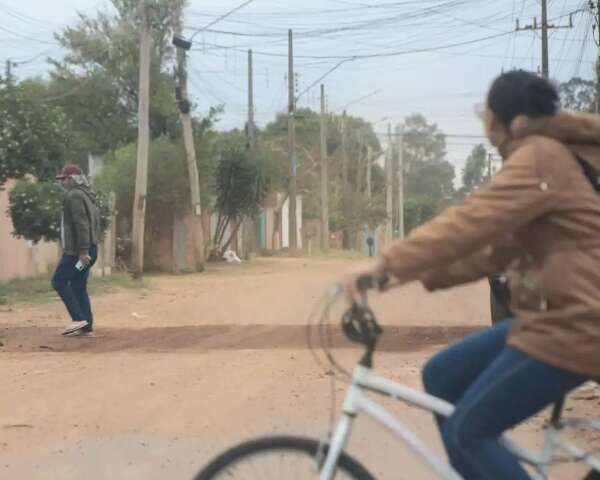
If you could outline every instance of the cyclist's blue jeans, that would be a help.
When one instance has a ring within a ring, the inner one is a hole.
[[[530,477],[519,463],[516,457],[500,443],[499,438],[503,433],[552,403],[556,402],[570,391],[586,381],[586,377],[559,369],[538,361],[515,348],[506,346],[506,337],[512,321],[506,320],[482,332],[473,334],[441,351],[426,364],[423,370],[423,381],[427,392],[456,405],[455,413],[449,419],[437,418],[443,440],[452,465],[466,480],[530,480]]]

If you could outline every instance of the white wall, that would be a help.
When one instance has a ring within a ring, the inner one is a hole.
[[[289,248],[289,198],[284,204],[282,211],[282,248]],[[301,233],[302,225],[303,209],[302,196],[297,196],[296,207],[297,226],[297,230],[298,248],[302,248],[302,237]]]

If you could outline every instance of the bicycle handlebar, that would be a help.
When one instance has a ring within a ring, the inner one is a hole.
[[[375,289],[381,291],[385,289],[391,278],[387,275],[364,275],[358,278],[357,283],[358,288],[361,293],[365,293],[369,290]]]

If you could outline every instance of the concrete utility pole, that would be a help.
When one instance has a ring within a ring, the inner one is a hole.
[[[392,131],[391,124],[388,124],[388,137],[386,157],[386,209],[387,215],[385,236],[386,244],[387,246],[391,243],[393,236],[393,154]]]
[[[320,87],[321,93],[321,107],[320,128],[321,186],[321,248],[322,252],[327,253],[329,249],[329,218],[328,195],[328,168],[327,145],[326,115],[325,102],[325,90],[322,83]]]
[[[7,61],[6,59],[5,74],[6,80],[10,82],[12,77],[12,71],[13,63],[9,58]]]
[[[188,92],[187,52],[192,43],[182,38],[183,11],[180,9],[175,20],[175,37],[173,42],[177,48],[177,67],[176,74],[178,81],[179,114],[182,127],[183,137],[189,176],[191,205],[193,218],[193,246],[195,262],[195,271],[202,272],[205,268],[205,244],[203,227],[199,176],[194,142],[192,121],[190,113],[191,107]]]
[[[346,127],[347,123],[347,114],[345,109],[342,115],[341,136],[342,134],[342,174],[343,188],[345,192],[347,190],[348,178],[348,166],[347,143]]]
[[[297,179],[296,175],[297,171],[295,147],[295,82],[293,56],[293,33],[291,28],[288,33],[288,88],[289,92],[288,127],[288,142],[290,166],[289,200],[289,247],[292,252],[298,249],[297,232],[296,202],[297,196]]]
[[[541,25],[538,25],[537,18],[534,17],[533,24],[522,27],[520,25],[519,19],[516,20],[516,31],[528,31],[526,30],[534,31],[541,30],[542,48],[542,74],[544,78],[549,78],[549,58],[548,35],[548,31],[551,29],[556,29],[573,28],[572,14],[569,15],[569,25],[554,25],[548,24],[547,5],[547,0],[541,0]]]
[[[373,150],[371,144],[367,148],[367,159],[366,174],[366,178],[367,198],[370,200],[372,196],[372,170],[373,154]]]
[[[541,0],[541,7],[542,11],[541,16],[542,26],[541,24],[542,40],[542,74],[544,78],[549,79],[549,66],[548,43],[548,32],[547,9],[547,0]]]
[[[358,148],[357,169],[356,188],[356,192],[362,192],[362,189],[364,181],[364,172],[362,163],[363,157],[363,152],[365,148],[365,133],[362,129],[358,131]]]
[[[254,93],[253,70],[253,53],[251,48],[248,51],[248,124],[247,128],[248,132],[248,143],[250,148],[254,147],[255,133],[254,108]]]
[[[396,144],[398,160],[397,172],[398,188],[398,214],[399,236],[400,238],[404,238],[405,234],[404,215],[404,172],[403,149],[403,126],[399,124],[396,128]]]
[[[341,125],[342,170],[342,197],[344,202],[348,201],[348,196],[350,189],[348,179],[348,160],[347,137],[347,113],[345,109],[342,114]],[[342,232],[342,249],[350,249],[350,231],[345,227]]]
[[[145,219],[147,184],[149,141],[150,63],[151,39],[147,5],[145,0],[140,0],[138,9],[141,19],[140,46],[139,99],[138,124],[137,165],[133,213],[132,238],[132,250],[131,267],[134,278],[140,278],[143,273]]]

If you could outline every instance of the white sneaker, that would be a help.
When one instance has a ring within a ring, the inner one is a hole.
[[[95,338],[96,336],[94,332],[92,331],[84,331],[80,329],[71,333],[65,335],[65,336],[70,337],[78,337],[91,338]]]
[[[88,321],[83,320],[83,321],[72,322],[72,324],[66,329],[62,332],[62,335],[68,335],[72,333],[76,332],[84,328],[88,325]]]

